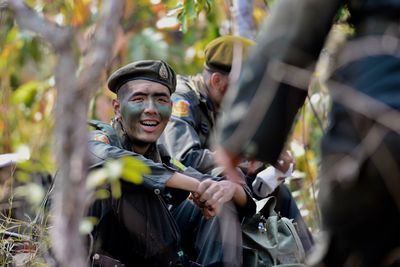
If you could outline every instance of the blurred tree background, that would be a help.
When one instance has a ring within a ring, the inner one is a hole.
[[[32,179],[32,174],[48,173],[53,176],[57,168],[53,153],[54,109],[56,95],[54,71],[56,60],[52,48],[37,35],[25,30],[20,29],[4,1],[0,1],[0,137],[0,154],[15,153],[19,161],[28,160],[20,163],[17,168],[5,168],[7,158],[0,158],[1,177],[0,198],[3,211],[0,218],[0,233],[8,231],[11,219],[9,215],[14,200],[28,196],[29,210],[18,220],[32,222],[47,189],[42,180]],[[201,70],[203,62],[203,50],[206,44],[217,36],[227,34],[244,34],[241,30],[243,15],[251,23],[249,37],[254,37],[262,22],[268,15],[269,8],[273,1],[207,0],[188,1],[176,0],[139,0],[124,2],[123,14],[117,31],[110,63],[106,66],[102,74],[99,88],[94,88],[96,95],[90,105],[88,117],[108,122],[113,117],[113,111],[111,105],[112,94],[106,89],[106,78],[115,68],[132,61],[142,59],[162,59],[170,63],[178,73],[193,74]],[[323,83],[329,73],[329,69],[337,46],[343,41],[343,36],[351,32],[340,17],[338,21],[323,52],[312,84],[307,104],[303,107],[288,147],[296,157],[297,165],[293,178],[287,181],[311,230],[315,234],[319,232],[320,220],[316,199],[318,192],[317,178],[319,158],[319,141],[327,122],[327,111],[331,102]],[[103,1],[93,0],[27,0],[26,4],[47,19],[60,25],[67,25],[73,28],[77,37],[77,49],[83,54],[90,49],[90,40],[93,36],[94,25],[99,14]],[[247,5],[250,11],[246,13],[240,13],[242,5]],[[10,251],[12,247],[6,247],[3,241],[0,250]],[[341,15],[346,18],[346,12]]]

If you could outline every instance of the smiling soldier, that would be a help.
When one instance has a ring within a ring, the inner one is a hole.
[[[171,205],[177,205],[186,199],[191,191],[204,203],[199,208],[208,219],[214,217],[225,202],[231,201],[239,207],[250,205],[249,209],[254,210],[254,204],[249,196],[240,185],[227,181],[217,181],[209,175],[204,175],[191,168],[178,168],[170,163],[170,159],[160,144],[156,146],[156,142],[164,130],[171,115],[172,103],[170,98],[176,87],[176,75],[172,68],[162,60],[140,60],[127,65],[115,71],[108,80],[108,88],[118,95],[113,101],[115,115],[111,125],[97,121],[90,121],[91,125],[97,129],[91,133],[89,145],[91,169],[102,166],[107,159],[117,159],[124,156],[132,156],[144,162],[152,172],[143,176],[143,184],[137,185],[121,180],[121,197],[98,200],[90,207],[89,215],[97,217],[99,221],[92,233],[94,242],[92,257],[93,266],[202,266],[189,260],[181,246],[181,237],[174,218],[167,207]],[[211,238],[204,242],[210,242]]]

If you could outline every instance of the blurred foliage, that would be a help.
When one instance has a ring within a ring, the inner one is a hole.
[[[151,171],[149,167],[139,160],[129,156],[125,156],[117,160],[108,160],[102,167],[92,170],[89,174],[86,181],[86,185],[89,190],[95,190],[94,197],[96,200],[109,198],[110,194],[117,199],[121,196],[121,180],[124,181],[135,184],[141,184],[143,180],[142,176],[150,173]],[[88,234],[92,231],[94,226],[98,223],[98,219],[94,217],[87,217],[81,222],[80,230],[82,234]],[[109,184],[109,188],[105,186]]]
[[[97,198],[104,198],[108,197],[108,193],[101,187],[105,184],[110,184],[111,188],[111,193],[115,198],[119,198],[121,194],[121,187],[120,178],[125,181],[135,184],[142,184],[142,176],[150,173],[150,168],[139,160],[132,157],[123,157],[118,160],[110,160],[105,163],[103,167],[94,170],[89,174],[87,179],[86,184],[89,189],[98,189],[97,193]]]
[[[54,120],[53,111],[56,94],[55,92],[53,70],[56,59],[50,48],[40,38],[27,31],[21,31],[14,21],[10,12],[4,8],[0,8],[0,154],[15,152],[20,146],[29,148],[29,161],[18,165],[18,170],[11,173],[6,180],[17,178],[22,188],[15,191],[20,196],[28,195],[29,192],[37,192],[31,201],[36,204],[46,190],[39,192],[40,183],[32,179],[32,174],[41,173],[54,174],[56,168],[52,152],[52,141]],[[106,71],[90,112],[90,117],[107,121],[111,120],[112,113],[111,100],[113,96],[106,88],[106,77],[117,67],[135,60],[156,58],[167,60],[179,74],[194,74],[202,70],[203,62],[203,50],[206,44],[219,35],[231,33],[232,26],[229,1],[221,0],[204,0],[190,1],[168,0],[139,0],[137,1],[125,1],[124,13],[115,43],[111,65]],[[297,160],[297,171],[294,178],[290,180],[289,185],[309,226],[313,232],[318,231],[320,223],[318,208],[315,199],[318,192],[317,174],[320,160],[319,142],[327,121],[327,111],[330,105],[327,91],[323,84],[323,72],[320,68],[316,74],[316,78],[311,87],[308,101],[302,110],[288,145]],[[27,0],[29,5],[49,20],[73,28],[77,35],[78,48],[82,54],[90,47],[90,41],[97,17],[102,8],[102,1],[80,0]],[[120,180],[115,178],[121,173],[124,179],[136,183],[141,183],[140,175],[149,172],[143,164],[124,160],[111,162],[89,175],[88,187],[97,188],[96,197],[106,197],[108,193],[97,186],[110,181],[112,194],[118,196],[120,191]],[[255,0],[253,17],[257,28],[264,19],[273,0]],[[343,23],[349,14],[344,8],[336,19],[341,26],[335,30],[351,34],[351,27]],[[93,219],[89,218],[82,223],[82,232],[90,231]],[[3,180],[1,186],[9,189],[14,184]],[[127,168],[134,168],[134,175],[128,175]],[[7,239],[3,239],[0,246],[7,246]],[[1,261],[4,255],[0,255]]]

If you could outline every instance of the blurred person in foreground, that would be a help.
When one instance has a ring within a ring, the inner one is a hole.
[[[333,267],[348,266],[355,267],[400,266],[400,137],[400,61],[399,56],[400,0],[358,0],[351,1],[325,0],[282,0],[276,2],[259,36],[258,43],[249,58],[234,89],[229,91],[228,101],[224,104],[229,116],[220,125],[217,159],[231,177],[237,175],[234,167],[242,156],[272,163],[276,162],[291,129],[295,117],[306,98],[308,85],[317,60],[338,10],[346,3],[350,12],[355,34],[342,49],[336,67],[328,84],[333,102],[330,118],[330,124],[322,140],[322,158],[320,174],[320,192],[319,197],[324,229],[327,234],[326,246],[309,264]]]
[[[178,163],[174,163],[161,145],[156,145],[157,140],[163,131],[171,114],[172,104],[170,97],[176,86],[176,75],[172,68],[162,60],[140,60],[122,67],[113,73],[108,80],[108,88],[118,96],[113,101],[115,116],[111,125],[98,121],[91,121],[91,125],[97,129],[91,133],[89,144],[90,159],[93,169],[104,165],[107,160],[120,158],[126,156],[133,157],[143,162],[150,168],[150,174],[143,174],[143,182],[137,185],[121,179],[121,195],[118,199],[111,196],[105,199],[97,200],[90,209],[89,214],[98,218],[99,222],[93,232],[94,245],[93,250],[93,266],[222,266],[225,260],[231,267],[240,262],[240,255],[241,244],[239,239],[237,243],[221,244],[219,225],[216,216],[231,207],[234,212],[253,214],[256,206],[250,196],[241,185],[209,175],[204,175],[191,168],[182,168]],[[180,215],[171,215],[170,208],[188,200],[189,193],[192,193],[192,201],[197,205],[192,205],[192,211],[206,218],[207,228],[194,223],[189,227],[195,227],[200,238],[190,244],[183,241],[194,237],[181,234],[175,220]],[[235,256],[229,259],[224,255],[226,246],[231,246]],[[234,223],[237,218],[233,216],[233,222],[227,220],[227,224]],[[187,252],[193,250],[197,258]],[[184,248],[183,243],[189,246]],[[207,232],[203,233],[204,228]]]
[[[173,108],[171,118],[158,142],[164,145],[170,155],[180,161],[186,166],[190,166],[203,173],[216,174],[221,174],[221,168],[217,168],[215,161],[215,153],[211,148],[216,141],[215,130],[217,117],[220,112],[220,107],[230,85],[236,79],[241,68],[242,63],[247,57],[250,51],[254,46],[254,42],[244,37],[229,35],[224,35],[216,38],[206,45],[204,52],[205,61],[202,72],[194,76],[177,75],[177,89],[172,95]],[[244,161],[240,164],[240,168],[246,176],[246,181],[253,192],[253,196],[258,199],[264,198],[272,194],[277,197],[277,211],[283,216],[293,219],[297,223],[299,235],[305,251],[309,252],[313,244],[313,239],[287,186],[283,183],[286,177],[290,176],[293,170],[294,160],[290,153],[285,151],[280,158],[280,163],[276,164],[277,169],[271,166],[266,169],[264,163]]]

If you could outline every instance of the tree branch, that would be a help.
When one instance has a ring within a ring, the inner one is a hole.
[[[82,71],[79,80],[79,87],[82,94],[93,94],[97,87],[101,73],[105,66],[109,63],[112,53],[105,53],[105,51],[112,51],[115,38],[115,34],[109,34],[112,32],[116,32],[116,30],[122,15],[123,1],[110,0],[104,2],[103,11],[102,15],[99,20],[96,27],[92,48],[84,58]],[[90,91],[83,88],[91,89]]]
[[[40,17],[38,13],[28,6],[26,4],[23,0],[6,0],[1,3],[9,7],[13,12],[16,20],[20,27],[24,29],[29,30],[38,34],[51,44],[55,49],[59,49],[65,45],[69,44],[68,40],[71,38],[71,30],[68,28],[60,26],[53,22],[49,21],[42,17]]]

